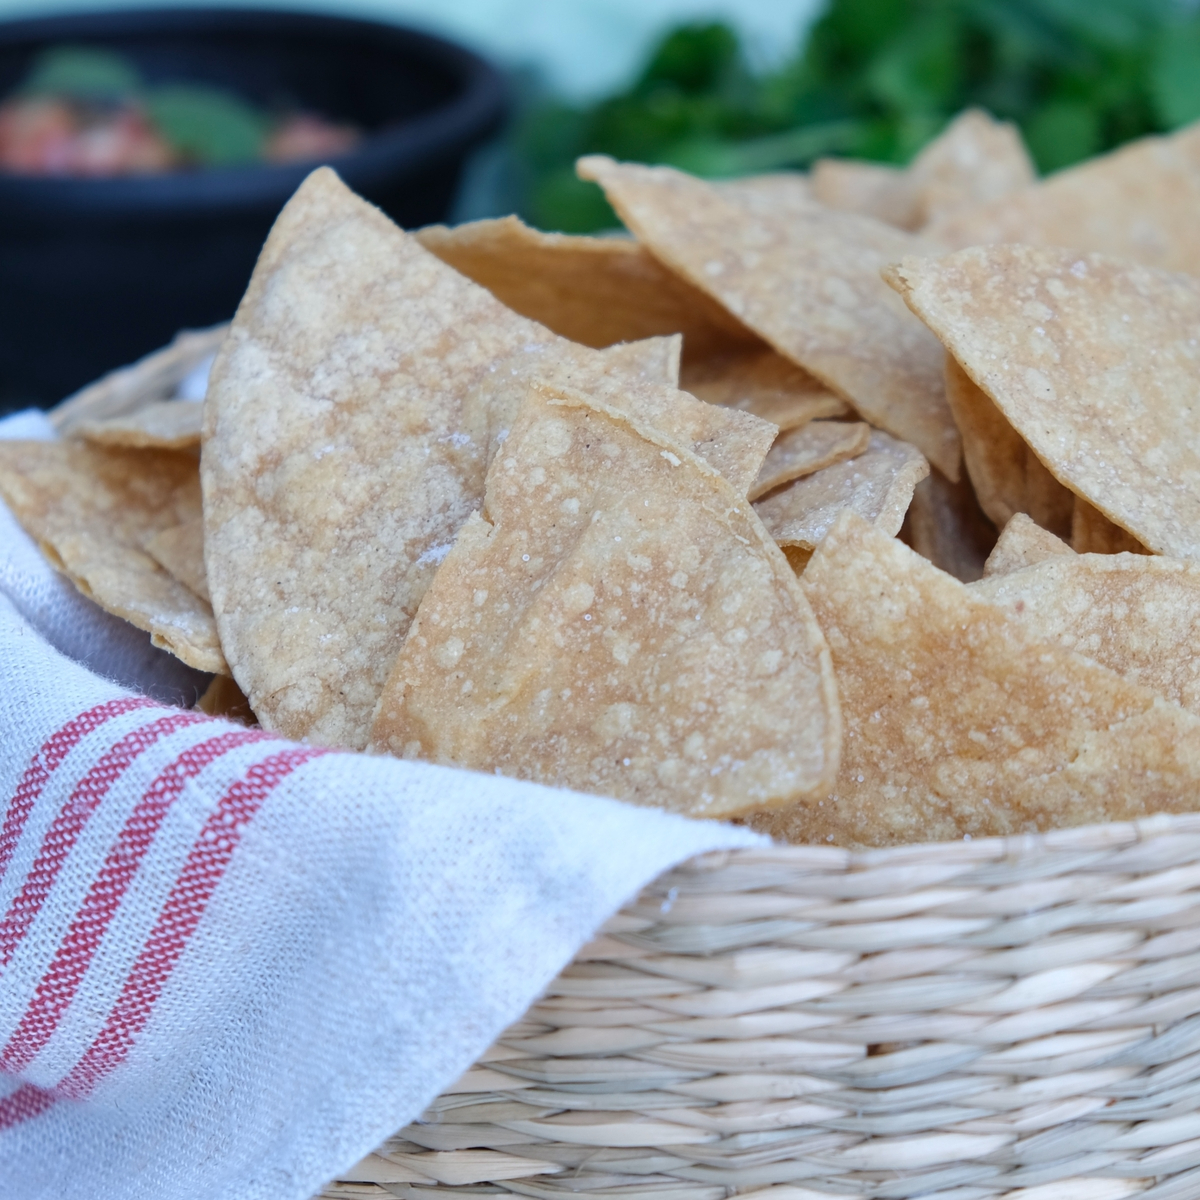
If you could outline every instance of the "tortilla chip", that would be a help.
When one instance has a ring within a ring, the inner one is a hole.
[[[712,185],[720,193],[734,202],[747,205],[757,211],[783,217],[804,212],[813,201],[810,179],[802,173],[794,171],[780,171],[713,181]]]
[[[833,793],[820,804],[802,803],[750,821],[755,828],[789,840],[879,845],[995,835],[1139,818],[1152,813],[1190,811],[1200,805],[1200,719],[1114,673],[1048,641],[1036,638],[1004,609],[990,603],[852,514],[845,515],[813,556],[801,582],[830,644],[846,727],[842,761]]]
[[[939,568],[963,582],[977,580],[983,575],[986,560],[997,539],[995,528],[980,508],[969,480],[950,483],[939,471],[931,470],[930,474],[917,484],[899,536],[918,553]]]
[[[707,295],[661,265],[644,247],[629,239],[582,237],[536,231],[513,216],[473,222],[452,228],[432,225],[413,234],[430,253],[487,289],[507,307],[573,341],[596,348],[681,332],[688,358],[703,358],[758,341],[756,336]]]
[[[938,261],[908,260],[889,270],[888,279],[945,343],[949,351],[1058,480],[1152,550],[1175,557],[1200,556],[1200,410],[1197,406],[1197,330],[1200,326],[1200,280],[1059,249],[1027,246],[996,246],[963,250]]]
[[[1186,149],[1173,138],[1147,137],[1126,145],[1110,153],[1058,172],[1041,182],[987,204],[952,210],[923,228],[923,234],[949,248],[1009,242],[1065,247],[1112,255],[1166,270],[1200,272],[1200,226],[1194,218],[1200,207],[1200,168]]]
[[[967,109],[956,117],[939,136],[926,145],[906,170],[878,163],[819,159],[812,172],[812,196],[826,206],[875,218],[902,229],[917,230],[968,205],[983,204],[1011,194],[1036,182],[1036,173],[1018,130],[1012,124],[999,122],[981,109]]]
[[[1200,565],[1179,560],[1130,554],[1073,554],[1067,553],[1003,576],[993,576],[972,586],[972,593],[1002,607],[1032,635],[1064,646],[1187,709],[1200,714],[1200,659],[1194,649],[1200,642]]]
[[[1078,554],[1115,554],[1125,552],[1141,554],[1149,554],[1145,546],[1125,530],[1117,526],[1081,497],[1075,497],[1071,533],[1071,547]]]
[[[722,473],[740,495],[745,493],[755,480],[778,432],[776,426],[747,412],[708,404],[674,387],[631,381],[655,344],[678,344],[678,336],[614,346],[600,354],[581,347],[531,346],[495,365],[464,401],[466,427],[487,429],[488,465],[505,440],[532,382],[550,380],[564,387],[585,388],[622,411],[629,412],[689,448]],[[595,368],[598,356],[605,370],[599,374]]]
[[[232,678],[222,675],[216,675],[194,707],[210,716],[236,721],[248,726],[256,726],[258,722],[251,709],[248,702]]]
[[[783,216],[731,198],[705,182],[669,168],[617,163],[599,155],[578,160],[580,177],[596,180],[631,230],[665,263],[705,290],[785,355],[850,402],[867,421],[915,445],[950,478],[958,479],[961,444],[944,395],[942,350],[927,330],[896,304],[879,279],[879,270],[899,252],[921,252],[923,242],[880,223],[813,204]]]
[[[1006,525],[1017,512],[1027,513],[1041,526],[1065,537],[1070,534],[1076,497],[1049,472],[984,391],[980,389],[949,354],[946,359],[946,394],[963,440],[964,462],[981,508],[998,528]]]
[[[987,578],[1011,573],[1058,556],[1068,556],[1074,553],[1070,546],[1022,513],[1017,513],[1012,517],[1003,530],[984,566],[983,577]]]
[[[905,170],[892,165],[856,160],[820,159],[812,166],[811,189],[813,199],[830,208],[869,217],[901,229],[912,230],[922,223],[919,216],[919,199]]]
[[[867,424],[830,421],[814,421],[800,428],[781,434],[772,445],[756,478],[746,494],[753,501],[782,485],[861,454],[867,449],[871,431]]]
[[[198,516],[186,523],[159,531],[144,542],[143,549],[170,574],[199,597],[211,604],[204,562],[203,518]]]
[[[872,431],[866,452],[848,461],[839,463],[798,480],[757,501],[753,507],[774,540],[782,547],[795,547],[810,551],[820,544],[842,511],[849,510],[867,520],[889,536],[899,532],[917,484],[929,474],[929,464],[915,448],[878,431]]]
[[[488,475],[485,516],[469,520],[426,594],[383,695],[372,734],[374,748],[602,794],[698,816],[719,817],[823,793],[836,770],[839,736],[836,691],[824,644],[792,574],[744,500],[694,454],[637,419],[579,393],[535,387]]]
[[[703,401],[749,412],[777,426],[781,432],[801,426],[814,419],[850,416],[850,410],[846,404],[806,372],[764,344],[683,365],[680,386]]]
[[[1036,171],[1016,125],[997,121],[982,109],[970,108],[959,114],[938,137],[925,146],[909,167],[907,177],[915,198],[912,228],[919,229],[930,222],[948,219],[951,214],[968,206],[997,201],[1036,183]]]
[[[551,374],[560,364],[609,388],[645,379],[639,370],[618,378],[613,365],[645,351],[650,368],[662,370],[663,345],[596,352],[567,341],[504,307],[490,293],[449,268],[323,168],[312,173],[278,217],[210,378],[202,459],[207,577],[221,637],[236,679],[265,728],[318,743],[360,748],[365,744],[374,706],[421,596],[464,521],[482,500],[488,445],[486,403],[466,404],[497,364],[518,352],[547,347],[541,368]]]
[[[194,401],[182,400],[154,401],[131,413],[102,420],[80,420],[73,425],[71,434],[96,444],[132,448],[154,448],[172,450],[199,450],[203,420],[203,405]]]
[[[106,420],[132,413],[149,403],[172,398],[186,378],[206,361],[213,358],[223,342],[229,327],[227,322],[204,330],[179,332],[168,347],[154,352],[131,365],[112,372],[61,402],[49,414],[59,432],[65,436],[73,435],[79,423]]]
[[[164,528],[199,519],[201,499],[195,457],[168,451],[140,451],[96,447],[76,442],[0,441],[0,495],[52,564],[70,579],[80,591],[109,612],[150,633],[152,643],[200,671],[227,673],[210,606],[161,568],[142,548],[145,540]]]

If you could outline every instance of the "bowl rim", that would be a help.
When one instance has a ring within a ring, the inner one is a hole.
[[[49,220],[66,214],[91,220],[172,218],[193,214],[256,213],[278,207],[318,165],[331,165],[354,190],[370,190],[376,181],[454,157],[464,146],[498,130],[508,107],[508,83],[497,68],[465,46],[404,24],[280,8],[150,7],[75,13],[0,21],[0,48],[29,43],[109,37],[120,34],[281,31],[331,36],[364,35],[433,61],[461,84],[461,92],[446,103],[368,135],[349,153],[298,163],[253,165],[104,178],[49,177],[0,172],[0,215],[11,210]]]

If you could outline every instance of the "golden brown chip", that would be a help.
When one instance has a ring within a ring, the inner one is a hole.
[[[964,462],[981,508],[998,528],[1005,526],[1016,513],[1025,512],[1041,526],[1063,536],[1069,536],[1076,497],[1049,472],[984,391],[980,389],[949,354],[946,359],[946,393],[963,441]]]
[[[771,447],[756,478],[746,494],[752,501],[782,485],[861,454],[867,449],[871,430],[866,424],[829,421],[814,421],[802,427],[780,434]]]
[[[926,236],[951,248],[1011,242],[1063,247],[1108,254],[1166,270],[1200,272],[1200,226],[1194,218],[1200,207],[1200,165],[1174,138],[1145,137],[1110,153],[1063,170],[1034,185],[990,203],[952,210],[922,229]]]
[[[199,449],[203,416],[203,405],[194,401],[182,400],[164,400],[150,403],[130,413],[101,420],[80,420],[72,427],[72,435],[97,444],[133,448],[154,448],[174,450]]]
[[[1069,545],[1037,524],[1023,513],[1016,513],[1006,525],[984,565],[983,578],[1007,574],[1060,555],[1068,556],[1074,553]]]
[[[224,323],[205,330],[180,332],[167,347],[151,353],[135,363],[112,372],[61,402],[48,414],[62,435],[73,435],[78,424],[85,421],[99,421],[129,414],[151,402],[170,399],[190,374],[212,359],[226,336],[229,324]]]
[[[839,463],[793,482],[755,502],[754,509],[778,545],[812,551],[821,542],[842,511],[849,509],[891,536],[899,532],[917,484],[929,474],[929,464],[915,448],[878,431],[872,431],[866,452],[848,461]]]
[[[1057,479],[1152,550],[1186,559],[1200,555],[1200,409],[1197,405],[1197,339],[1200,328],[1200,280],[1061,249],[1026,246],[968,248],[940,260],[908,260],[889,270],[888,279],[945,343],[948,350]]]
[[[918,198],[907,172],[896,166],[857,160],[821,159],[814,164],[811,179],[812,198],[830,208],[870,217],[901,229],[912,230],[920,224]]]
[[[233,720],[249,726],[256,726],[258,722],[251,709],[249,703],[232,678],[222,675],[216,675],[194,707],[210,716]]]
[[[67,442],[0,441],[0,495],[55,567],[101,607],[151,634],[151,641],[200,671],[227,672],[210,606],[162,569],[142,548],[146,539],[162,529],[199,518],[201,500],[195,457],[170,451],[134,451]]]
[[[144,541],[143,549],[170,574],[202,599],[211,604],[204,561],[203,517],[198,516],[185,523],[158,531]]]
[[[459,272],[484,287],[509,308],[574,341],[596,348],[663,335],[682,333],[688,358],[702,358],[759,340],[713,299],[661,265],[644,247],[629,239],[582,237],[535,231],[513,216],[473,222],[452,228],[432,225],[414,235],[425,248]]]
[[[535,387],[488,475],[485,515],[469,520],[428,590],[381,699],[371,744],[396,753],[600,793],[693,815],[716,817],[823,793],[836,767],[839,732],[836,693],[824,643],[790,571],[747,505],[712,468],[647,424],[580,394]]]
[[[1111,522],[1088,502],[1079,497],[1075,497],[1071,530],[1071,547],[1078,554],[1115,554],[1125,552],[1141,554],[1149,553],[1145,546],[1129,533]]]
[[[264,726],[292,737],[360,749],[365,744],[375,703],[421,596],[464,521],[482,500],[488,445],[488,406],[466,403],[498,364],[520,351],[556,347],[575,378],[589,363],[597,384],[619,385],[615,365],[639,354],[637,347],[598,352],[569,342],[506,308],[485,290],[441,262],[323,168],[311,174],[277,219],[215,367],[208,390],[202,466],[207,576],[221,638],[235,676]],[[663,346],[643,346],[649,370],[662,370]],[[560,365],[549,351],[541,359],[547,373]],[[633,370],[623,381],[637,383],[648,376]]]
[[[745,349],[684,364],[679,386],[706,402],[737,408],[769,421],[783,431],[801,426],[814,419],[850,416],[850,409],[844,402],[806,372],[763,343]]]
[[[912,228],[920,228],[932,221],[944,219],[963,207],[997,201],[1033,184],[1036,180],[1036,172],[1017,128],[1010,123],[997,121],[984,111],[972,108],[963,111],[933,140],[914,159],[906,174],[915,199]]]
[[[870,219],[811,205],[782,216],[731,197],[702,181],[669,168],[617,163],[599,155],[578,160],[580,176],[598,181],[627,225],[662,261],[705,290],[786,356],[848,400],[867,421],[917,446],[950,479],[958,479],[961,444],[943,392],[943,354],[934,337],[895,302],[879,279],[879,270],[899,252],[920,253],[925,247],[918,239]]]
[[[1163,557],[1125,554],[1072,554],[1067,552],[1004,576],[995,575],[972,586],[972,593],[1002,607],[1034,636],[1049,640],[1085,656],[1189,710],[1200,713],[1200,658],[1194,650],[1200,642],[1200,565]]]
[[[979,579],[984,573],[986,560],[997,539],[996,529],[980,508],[969,480],[965,478],[951,484],[939,471],[931,470],[929,475],[917,484],[899,536],[918,553],[939,568],[963,582]]]
[[[833,793],[821,803],[802,803],[751,821],[755,827],[792,840],[877,845],[1016,833],[1192,810],[1200,805],[1200,719],[1112,672],[1031,633],[1002,608],[987,602],[904,546],[847,513],[814,554],[801,582],[830,645],[846,727],[842,761]]]

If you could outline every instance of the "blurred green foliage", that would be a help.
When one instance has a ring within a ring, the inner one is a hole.
[[[818,156],[834,154],[904,164],[962,108],[975,104],[1018,124],[1041,171],[1053,171],[1147,133],[1166,131],[1200,117],[1200,11],[1182,0],[833,0],[795,57],[774,73],[756,75],[750,70],[734,33],[722,24],[686,25],[668,33],[630,89],[585,108],[544,101],[529,107],[514,133],[526,218],[542,228],[585,233],[619,224],[597,188],[574,178],[573,161],[581,153],[605,153],[624,160],[670,164],[710,178],[806,166]]]

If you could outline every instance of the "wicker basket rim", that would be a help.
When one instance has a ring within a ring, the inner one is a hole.
[[[1200,813],[1172,814],[1160,813],[1128,822],[1117,822],[975,839],[911,844],[871,849],[851,849],[833,846],[773,844],[769,847],[735,849],[711,852],[691,860],[690,866],[716,870],[732,859],[744,863],[767,862],[791,868],[830,872],[862,871],[918,862],[977,863],[1021,859],[1041,855],[1076,855],[1081,853],[1116,850],[1141,842],[1172,835],[1200,836]]]

